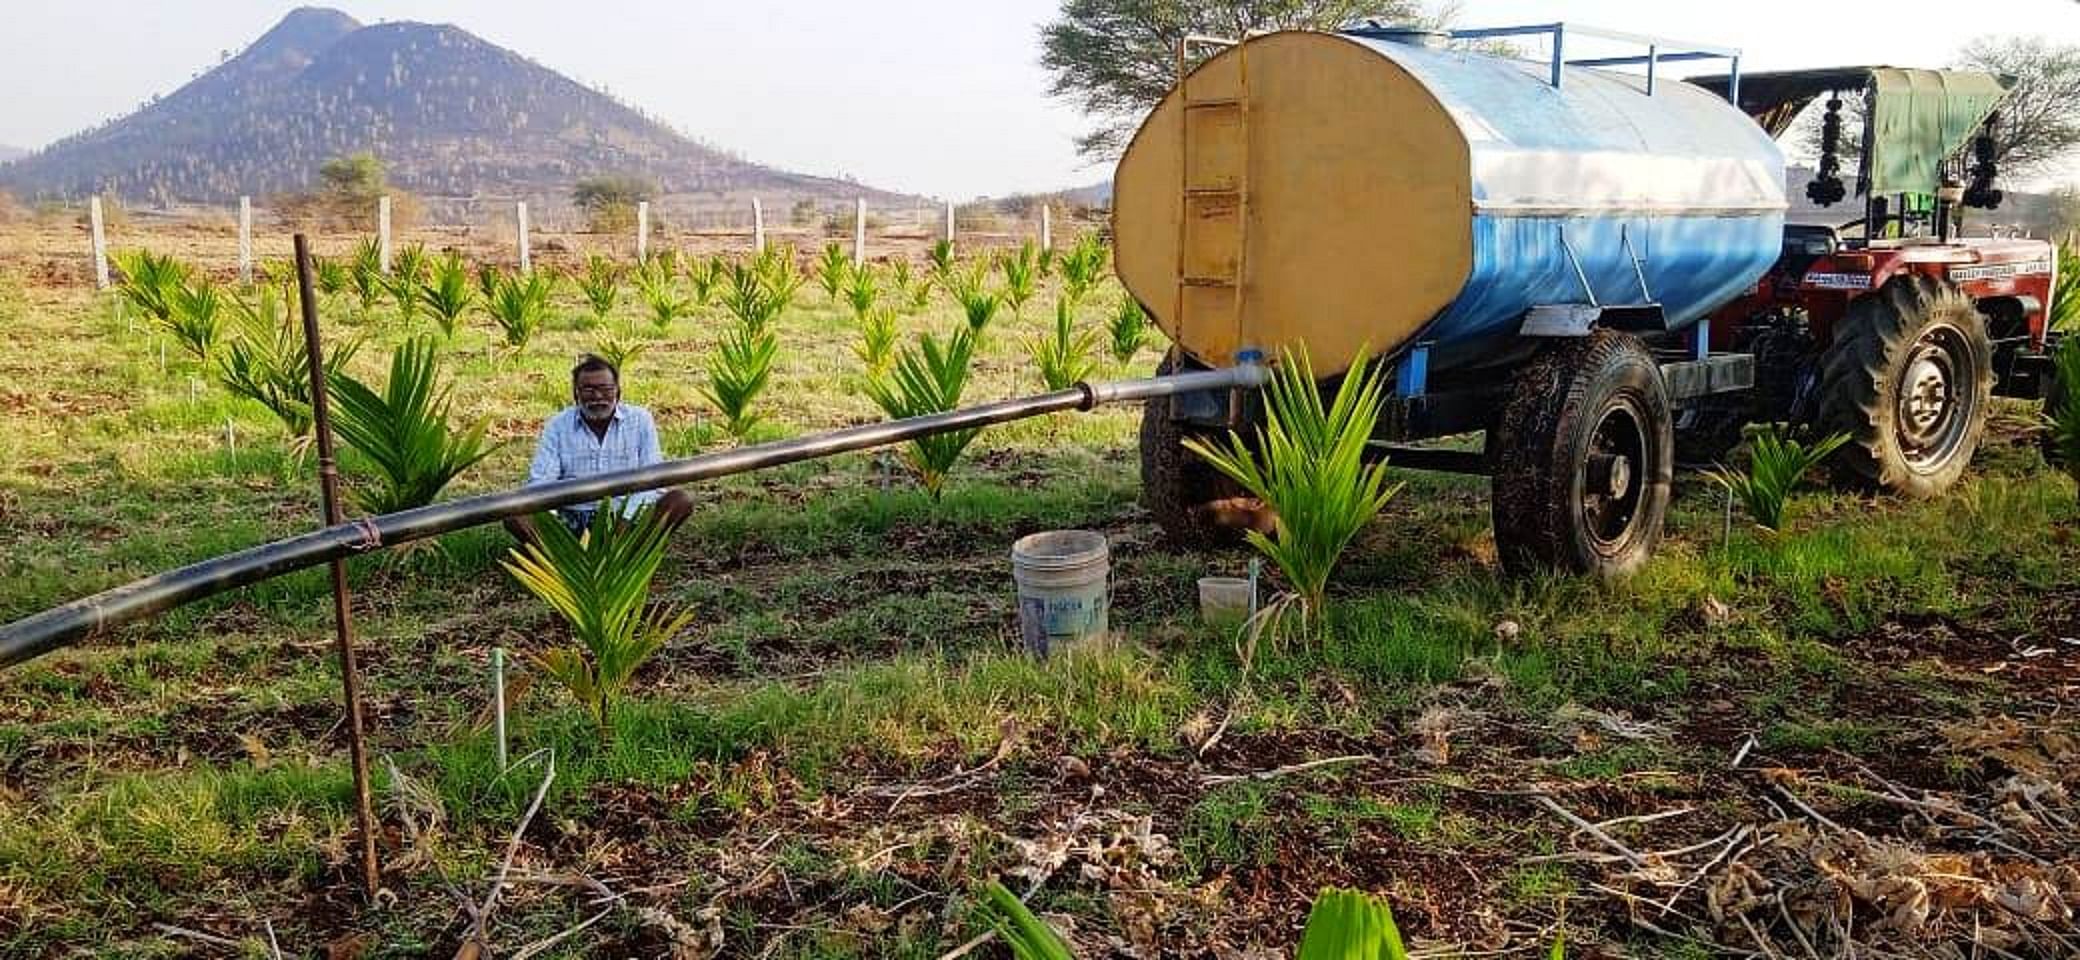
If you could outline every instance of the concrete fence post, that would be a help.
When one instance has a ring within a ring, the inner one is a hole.
[[[239,280],[242,285],[252,283],[254,258],[252,240],[252,212],[250,196],[240,195],[238,203],[238,240]]]
[[[519,268],[522,273],[530,272],[531,268],[528,212],[526,201],[516,201],[516,226]]]
[[[640,263],[647,259],[648,236],[649,230],[649,201],[639,201],[637,205],[636,218],[636,260]]]
[[[945,204],[944,227],[944,240],[951,244],[955,239],[956,228],[955,205],[951,200]]]
[[[1039,243],[1042,251],[1052,250],[1052,237],[1051,206],[1043,201],[1040,211],[1040,220]]]
[[[89,211],[91,246],[95,279],[97,289],[104,290],[110,286],[103,210],[100,195],[90,196]]]
[[[856,199],[853,263],[855,269],[865,263],[866,223],[867,210],[864,198]]]
[[[764,252],[765,247],[765,228],[762,203],[759,198],[754,197],[751,201],[753,220],[753,255]]]
[[[390,274],[393,248],[392,241],[392,202],[389,196],[385,195],[378,198],[377,218],[380,272],[385,275]]]

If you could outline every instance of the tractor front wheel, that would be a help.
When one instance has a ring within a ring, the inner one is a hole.
[[[1818,422],[1823,433],[1845,432],[1852,439],[1835,455],[1834,471],[1837,482],[1920,498],[1937,497],[1955,484],[1969,464],[1985,429],[1993,386],[1992,349],[1985,323],[1972,302],[1955,289],[1924,276],[1901,276],[1851,305],[1823,359]]]
[[[1669,400],[1653,355],[1636,336],[1601,330],[1584,338],[1555,343],[1517,372],[1488,446],[1492,465],[1492,512],[1498,550],[1506,569],[1518,574],[1553,569],[1611,579],[1629,575],[1646,562],[1661,535],[1672,489],[1674,441]]]

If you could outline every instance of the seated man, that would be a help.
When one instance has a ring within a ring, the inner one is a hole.
[[[617,369],[608,361],[588,353],[572,368],[573,405],[548,419],[542,430],[526,481],[528,486],[653,465],[663,461],[660,441],[651,414],[642,407],[621,403]],[[655,503],[667,526],[677,526],[691,513],[692,500],[683,490],[641,491],[616,500],[624,516],[633,515],[642,505]],[[590,525],[597,503],[558,508],[558,517],[575,532]],[[517,539],[532,543],[536,537],[531,517],[507,517],[505,527]]]

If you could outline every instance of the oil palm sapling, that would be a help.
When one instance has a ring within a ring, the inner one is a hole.
[[[570,628],[572,644],[541,651],[530,658],[541,671],[559,682],[586,711],[603,741],[612,738],[612,706],[639,667],[689,625],[692,613],[649,603],[651,585],[668,543],[670,527],[652,505],[645,505],[631,518],[619,517],[619,511],[603,505],[584,532],[575,534],[549,513],[535,518],[536,540],[514,549],[502,566],[526,589],[547,604]]]
[[[452,479],[497,449],[485,442],[483,422],[458,430],[452,425],[448,388],[438,386],[438,354],[434,339],[423,335],[407,340],[393,351],[388,379],[380,393],[340,370],[328,372],[328,386],[336,410],[335,427],[342,439],[377,471],[378,476],[352,486],[353,500],[364,510],[375,515],[429,505]]]
[[[523,350],[535,334],[547,324],[553,290],[552,275],[543,270],[532,270],[524,273],[502,273],[492,281],[492,292],[486,303],[486,311],[502,332],[504,342],[515,350]]]
[[[918,349],[904,348],[889,376],[868,381],[866,391],[891,419],[902,419],[956,410],[968,379],[976,341],[968,329],[958,329],[942,344],[929,334],[921,334]],[[916,438],[904,448],[902,458],[934,500],[940,497],[948,473],[981,430],[975,428]]]
[[[352,256],[350,270],[352,285],[360,309],[364,314],[371,309],[384,290],[380,242],[375,238],[364,238],[356,243]]]
[[[724,418],[727,432],[738,442],[742,442],[761,417],[751,410],[753,403],[768,384],[778,349],[777,339],[772,332],[738,323],[725,332],[708,366],[709,384],[702,392]]]
[[[419,300],[419,286],[424,278],[429,264],[422,244],[414,243],[398,250],[392,264],[392,271],[384,280],[385,289],[390,295],[396,308],[400,322],[408,325],[414,321]]]
[[[656,259],[644,262],[634,273],[637,294],[649,311],[653,325],[660,331],[667,329],[673,321],[691,312],[692,305],[690,300],[680,295],[676,281],[676,274],[665,270]]]
[[[174,290],[170,315],[164,325],[178,343],[199,361],[207,362],[224,326],[224,299],[215,283],[203,276],[196,276],[192,281]]]
[[[829,243],[824,246],[816,264],[816,280],[830,303],[837,303],[848,283],[851,270],[850,258],[837,243]]]
[[[476,298],[477,291],[472,288],[469,269],[459,252],[450,251],[433,262],[427,280],[420,284],[419,295],[421,302],[434,316],[445,338],[453,340],[461,316]]]
[[[621,295],[621,269],[612,259],[600,254],[593,254],[587,258],[584,271],[576,277],[576,282],[591,312],[594,323],[604,321],[618,305]]]
[[[774,288],[772,276],[768,270],[762,270],[755,264],[736,264],[730,270],[729,281],[722,294],[724,307],[742,327],[753,332],[763,332],[785,307],[784,303]]]
[[[1129,362],[1143,346],[1149,342],[1148,318],[1138,301],[1133,296],[1125,296],[1107,322],[1110,336],[1110,350],[1115,361],[1122,364]]]
[[[929,252],[929,259],[933,276],[943,286],[950,286],[956,266],[956,256],[953,241],[943,238],[934,242]]]
[[[1383,398],[1383,378],[1378,366],[1360,359],[1344,376],[1332,401],[1325,405],[1305,349],[1285,352],[1264,390],[1265,420],[1252,443],[1231,432],[1224,443],[1190,437],[1184,445],[1272,509],[1278,516],[1273,535],[1248,530],[1245,538],[1280,569],[1302,603],[1303,616],[1318,615],[1323,606],[1329,577],[1352,539],[1376,516],[1400,489],[1387,483],[1384,463],[1365,463],[1365,449],[1373,434]]]
[[[969,333],[979,339],[998,311],[1001,301],[997,295],[977,288],[967,288],[958,292],[958,299],[961,304]]]
[[[1742,504],[1757,525],[1774,533],[1781,531],[1790,491],[1809,470],[1823,462],[1851,438],[1845,433],[1838,433],[1822,439],[1808,447],[1782,433],[1774,424],[1755,434],[1750,445],[1750,468],[1745,474],[1722,465],[1710,471],[1709,476]]]
[[[1033,338],[1028,344],[1028,351],[1049,391],[1064,390],[1088,378],[1095,369],[1097,362],[1093,356],[1097,332],[1090,330],[1077,331],[1074,327],[1073,309],[1070,299],[1065,296],[1057,300],[1056,317],[1052,334]]]
[[[1060,270],[1062,275],[1064,295],[1074,304],[1080,304],[1102,279],[1106,256],[1103,242],[1093,233],[1085,233],[1060,257]]]
[[[776,305],[775,314],[785,311],[793,302],[806,278],[797,268],[795,249],[790,245],[782,244],[768,247],[753,258],[752,264]]]
[[[280,293],[272,285],[260,287],[251,297],[233,301],[240,318],[239,330],[219,360],[219,381],[233,394],[260,403],[276,416],[292,439],[307,439],[312,425],[309,360],[301,330],[294,322]],[[327,350],[325,365],[328,377],[344,369],[358,350],[358,340]]]
[[[898,336],[894,313],[886,307],[873,309],[862,321],[860,327],[860,342],[854,346],[854,352],[866,367],[871,377],[885,373],[893,359],[894,346]]]
[[[873,310],[881,295],[881,288],[877,274],[872,264],[868,263],[850,271],[843,292],[844,299],[853,312],[855,322],[863,324],[867,314]]]
[[[2046,459],[2063,469],[2076,485],[2076,493],[2080,493],[2080,335],[2065,336],[2054,354],[2055,377],[2058,388],[2046,401]]]
[[[112,258],[118,271],[117,292],[123,299],[163,325],[171,320],[175,301],[180,291],[186,284],[191,271],[188,265],[171,255],[156,255],[145,249],[117,252]]]
[[[1027,239],[1015,254],[1005,256],[999,261],[1005,280],[1000,296],[1010,308],[1015,318],[1022,317],[1023,306],[1037,292],[1040,267],[1040,255],[1036,244]]]

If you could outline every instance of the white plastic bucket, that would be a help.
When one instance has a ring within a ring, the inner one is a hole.
[[[1038,656],[1047,656],[1055,647],[1072,645],[1081,640],[1104,636],[1108,632],[1109,582],[1109,546],[1104,535],[1091,531],[1070,530],[1036,533],[1015,541],[1011,554],[1013,575],[1016,586],[1021,633],[1027,650]]]
[[[1247,578],[1218,576],[1208,576],[1198,579],[1199,600],[1202,619],[1207,624],[1219,627],[1233,627],[1247,619],[1253,611],[1253,582]]]

